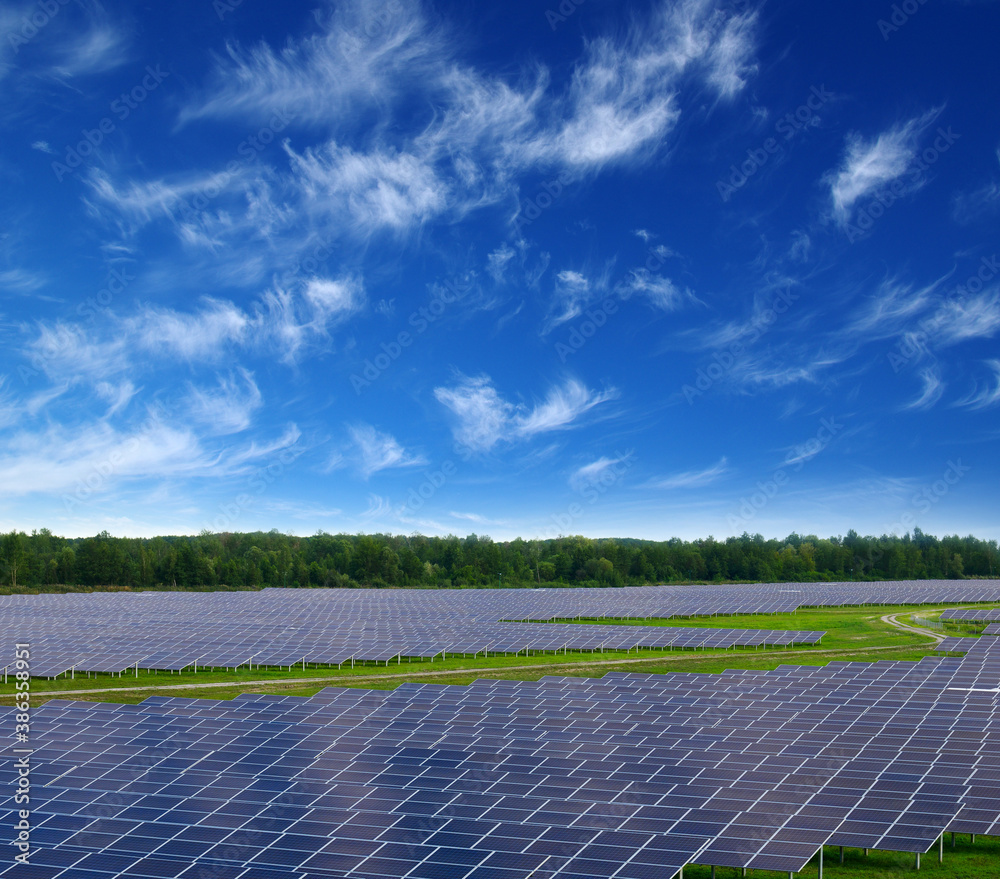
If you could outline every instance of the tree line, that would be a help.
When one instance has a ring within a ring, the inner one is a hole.
[[[852,530],[842,537],[821,538],[793,533],[783,539],[766,539],[759,534],[717,539],[651,541],[625,538],[592,539],[580,536],[498,542],[482,535],[435,537],[382,534],[317,534],[304,538],[278,532],[222,533],[146,538],[114,537],[105,531],[91,538],[60,538],[44,528],[28,534],[16,531],[0,535],[0,581],[6,591],[103,587],[176,589],[229,589],[337,587],[469,588],[553,586],[619,586],[679,582],[874,580],[930,579],[995,576],[998,558],[998,541],[956,536],[934,537],[917,530],[904,535],[860,536]]]

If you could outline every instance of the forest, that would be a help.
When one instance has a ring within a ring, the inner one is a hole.
[[[0,534],[0,587],[3,592],[99,588],[140,589],[231,589],[339,587],[410,588],[526,588],[542,586],[618,586],[698,582],[944,579],[995,576],[998,544],[971,536],[930,537],[917,529],[904,535],[860,536],[852,530],[845,536],[822,538],[792,534],[783,539],[765,539],[761,534],[715,539],[650,541],[625,538],[592,539],[580,536],[497,542],[486,536],[447,537],[323,533],[303,538],[279,532],[221,533],[147,538],[114,537],[106,532],[87,538],[60,538],[46,529]]]

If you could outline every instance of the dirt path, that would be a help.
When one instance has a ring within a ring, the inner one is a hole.
[[[902,613],[882,615],[880,619],[887,624],[907,633],[922,635],[931,638],[936,644],[940,644],[944,640],[946,636],[931,631],[923,628],[899,621],[896,617],[911,612],[910,610]]]
[[[426,671],[405,673],[286,679],[269,679],[250,681],[239,681],[64,690],[60,691],[36,691],[39,697],[49,697],[128,692],[194,690],[216,688],[243,688],[266,687],[283,688],[300,685],[330,685],[377,681],[406,681],[418,678],[455,676],[471,673],[488,676],[515,671],[562,671],[600,666],[610,667],[658,662],[687,661],[698,658],[690,654],[676,656],[648,657],[600,662],[588,661],[493,667],[464,667],[442,671]],[[786,656],[792,663],[797,658],[816,656],[833,656],[856,654],[858,649],[847,649],[795,651],[784,649],[774,649],[755,652],[755,656]],[[864,648],[865,652],[874,651],[913,650],[912,644]],[[13,699],[13,694],[0,695],[0,700]],[[921,630],[909,629],[920,634],[930,634]],[[726,658],[720,654],[706,659]],[[904,626],[893,622],[883,617],[891,625]],[[748,652],[733,655],[745,656]]]

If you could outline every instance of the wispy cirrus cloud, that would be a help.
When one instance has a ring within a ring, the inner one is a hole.
[[[697,488],[713,483],[726,474],[729,470],[727,457],[723,456],[712,466],[699,470],[679,472],[664,478],[651,480],[647,485],[651,488],[663,490],[668,490],[692,488]]]
[[[366,234],[385,228],[397,231],[406,231],[419,226],[446,210],[450,200],[448,196],[449,183],[438,175],[431,163],[413,154],[380,148],[364,154],[332,142],[318,149],[308,149],[300,155],[287,148],[307,206],[326,214],[332,222],[351,222],[358,232]]]
[[[612,388],[599,392],[592,391],[576,379],[569,379],[560,386],[554,386],[548,393],[545,400],[526,413],[515,417],[513,422],[517,436],[528,438],[537,434],[569,428],[580,416],[603,403],[617,398],[619,394],[617,390]]]
[[[985,361],[992,374],[981,388],[978,383],[974,391],[961,400],[957,401],[955,405],[976,410],[990,408],[1000,404],[1000,359],[992,359]]]
[[[630,455],[621,455],[614,458],[603,456],[592,462],[582,466],[573,471],[568,480],[569,487],[576,491],[581,491],[589,486],[601,484],[603,480],[615,478],[622,472],[621,468],[629,459]]]
[[[456,419],[453,431],[456,441],[474,451],[487,452],[502,441],[526,440],[538,434],[570,428],[579,417],[593,408],[619,395],[614,388],[599,392],[592,391],[574,378],[551,388],[545,400],[530,409],[523,404],[515,405],[503,399],[493,386],[488,376],[465,377],[454,387],[437,387],[434,392],[437,399],[452,412]]]
[[[871,195],[907,172],[916,157],[920,136],[939,116],[943,108],[935,108],[922,115],[891,127],[874,138],[868,139],[855,132],[848,136],[845,155],[839,168],[827,174],[825,181],[829,188],[833,218],[843,226],[849,221],[854,205],[861,199]],[[913,182],[911,188],[920,184]]]
[[[638,295],[644,297],[653,308],[664,311],[676,311],[685,304],[698,301],[690,289],[678,287],[672,280],[657,273],[642,269],[636,269],[631,272],[625,288],[629,296]]]
[[[242,368],[226,376],[220,376],[216,388],[190,387],[187,404],[189,415],[198,422],[206,426],[212,434],[227,435],[244,431],[251,426],[254,413],[262,406],[263,397],[251,373]]]
[[[952,215],[959,223],[968,224],[990,215],[1000,210],[1000,183],[992,181],[971,192],[955,194],[952,203]]]
[[[915,399],[901,407],[904,410],[925,410],[931,408],[940,400],[945,388],[945,383],[941,378],[939,370],[933,366],[918,371],[922,384],[922,388],[920,393]]]
[[[192,363],[214,363],[237,351],[262,351],[276,354],[284,363],[295,364],[310,343],[327,344],[331,329],[362,308],[365,300],[364,282],[358,276],[348,275],[337,278],[312,277],[294,290],[275,289],[264,292],[247,310],[230,301],[205,297],[197,306],[188,310],[146,304],[125,317],[110,312],[101,332],[83,321],[38,322],[34,327],[22,325],[22,332],[33,336],[22,350],[32,368],[59,382],[109,381],[128,372],[145,370],[164,359],[179,359]]]
[[[392,435],[377,430],[371,425],[364,423],[350,426],[348,430],[353,446],[353,457],[361,474],[365,479],[382,470],[418,466],[428,463],[424,457],[407,452]]]
[[[279,51],[264,43],[248,48],[232,44],[216,68],[203,94],[180,112],[182,125],[204,118],[239,117],[258,122],[277,112],[327,132],[320,142],[301,148],[286,147],[290,165],[281,183],[308,210],[366,236],[380,230],[400,233],[415,230],[434,218],[452,219],[481,207],[517,198],[519,176],[560,166],[572,175],[588,174],[610,164],[637,164],[651,159],[680,119],[679,91],[692,84],[731,99],[755,72],[756,16],[710,0],[658,2],[646,16],[635,18],[625,35],[588,40],[565,85],[554,83],[546,67],[530,63],[518,74],[503,78],[458,60],[466,48],[419,1],[403,0],[379,17],[369,4],[353,0],[317,17],[308,34],[292,39]],[[414,107],[434,108],[421,118],[413,119]]]
[[[894,279],[888,279],[881,283],[872,295],[866,301],[843,331],[844,335],[850,338],[881,339],[895,335],[917,315],[926,309],[933,301],[933,295],[938,286],[937,282],[918,289]]]
[[[122,23],[114,21],[96,2],[88,16],[90,25],[78,30],[74,30],[54,44],[51,61],[51,75],[61,78],[100,74],[129,62],[129,36]]]
[[[1000,330],[1000,290],[995,286],[977,295],[967,297],[961,300],[949,300],[941,304],[932,315],[921,321],[922,329],[935,345],[948,346],[976,338],[990,338]]]
[[[182,125],[201,118],[238,117],[263,121],[276,112],[287,112],[309,122],[331,125],[353,117],[359,108],[392,101],[412,82],[439,74],[445,35],[428,18],[416,0],[396,0],[391,9],[355,0],[319,9],[309,33],[289,40],[279,51],[264,42],[248,47],[233,42],[226,46],[226,57],[217,58],[214,72],[202,95],[180,111]]]
[[[39,272],[34,272],[21,268],[16,268],[0,271],[0,291],[8,291],[21,294],[33,292],[45,286],[46,282],[45,276]]]

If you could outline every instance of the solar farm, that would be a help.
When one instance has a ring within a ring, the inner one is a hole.
[[[649,674],[605,669],[591,678],[546,674],[537,680],[476,679],[464,686],[409,681],[390,689],[327,686],[306,696],[247,693],[228,699],[152,695],[135,705],[51,699],[31,712],[31,866],[7,866],[0,876],[30,879],[103,879],[116,876],[215,879],[404,879],[657,879],[700,870],[823,874],[855,851],[905,853],[911,869],[947,865],[955,835],[1000,836],[1000,639],[988,634],[929,643],[918,661],[796,663],[820,642],[823,632],[767,627],[768,615],[805,614],[802,609],[888,606],[1000,601],[998,581],[926,582],[483,591],[266,590],[256,593],[110,593],[1,597],[0,618],[10,657],[16,643],[32,643],[32,674],[38,678],[129,669],[283,668],[363,662],[427,669],[435,658],[460,654],[482,664],[497,657],[563,651],[601,651],[782,649],[774,667]],[[994,620],[982,609],[953,608],[940,619]],[[724,628],[725,616],[757,614],[761,628]],[[13,758],[0,766],[8,792],[17,784]],[[4,821],[17,822],[13,795],[0,801]],[[10,865],[18,849],[0,840]],[[12,730],[15,708],[0,708]],[[686,627],[685,616],[709,625]]]

